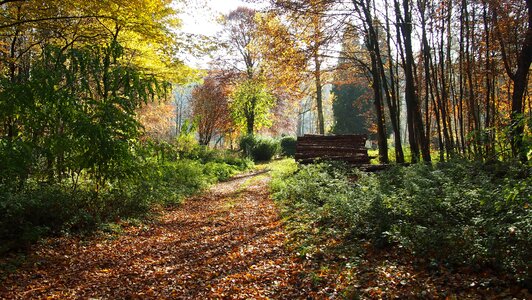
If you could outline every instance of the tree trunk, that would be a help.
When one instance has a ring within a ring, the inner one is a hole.
[[[321,73],[321,63],[316,49],[314,56],[315,68],[315,79],[316,97],[316,101],[318,117],[318,126],[319,134],[325,134],[325,128],[324,121],[322,92]]]
[[[383,109],[382,92],[381,87],[382,89],[380,74],[377,63],[376,58],[372,55],[371,59],[372,63],[372,70],[374,98],[374,104],[376,112],[377,124],[378,147],[379,149],[379,162],[384,163],[389,163],[388,153],[387,138],[385,123],[385,118]]]
[[[354,4],[360,15],[360,7],[362,9],[362,14],[365,24],[366,46],[369,52],[371,60],[371,75],[373,80],[372,85],[374,96],[374,103],[376,115],[378,144],[379,150],[379,161],[382,163],[389,163],[385,117],[383,103],[383,88],[386,91],[388,103],[390,103],[388,88],[385,82],[386,78],[380,53],[380,47],[377,33],[373,24],[373,17],[370,8],[370,0],[364,2],[358,7]]]
[[[467,146],[465,140],[465,130],[464,121],[463,104],[463,100],[465,95],[464,84],[464,34],[465,28],[464,21],[464,15],[465,7],[467,4],[466,0],[462,0],[460,18],[460,28],[459,51],[459,96],[458,115],[460,131],[461,152],[465,156]]]
[[[419,102],[416,90],[414,75],[414,59],[413,54],[411,32],[412,34],[412,22],[410,10],[410,6],[411,4],[409,0],[403,0],[404,19],[401,25],[401,29],[403,37],[405,58],[405,95],[407,106],[409,129],[409,137],[412,154],[412,162],[418,162],[421,149],[422,158],[426,162],[431,162],[430,151],[430,146],[424,134],[423,122],[420,109]],[[396,11],[400,14],[398,3],[396,1]]]
[[[528,75],[532,60],[532,0],[526,0],[528,15],[528,26],[525,39],[523,43],[521,51],[519,55],[517,70],[514,77],[514,87],[512,97],[511,133],[512,143],[512,151],[513,155],[523,162],[528,161],[527,156],[526,149],[523,144],[523,137],[525,125],[523,113],[524,109],[523,100],[528,81]]]
[[[253,135],[254,133],[254,115],[252,114],[246,118],[247,132],[248,135]]]
[[[391,122],[394,133],[394,141],[395,147],[396,163],[404,163],[404,153],[402,147],[401,135],[400,120],[400,107],[398,94],[396,91],[396,80],[395,76],[392,56],[391,51],[391,33],[388,15],[388,7],[386,4],[386,24],[387,44],[388,66],[390,81],[390,90],[387,94],[388,105],[389,109]],[[386,79],[383,75],[384,82]],[[391,95],[391,101],[389,100]],[[384,69],[382,73],[384,74]]]

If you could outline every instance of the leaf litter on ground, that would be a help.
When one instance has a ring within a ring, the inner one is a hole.
[[[419,267],[415,257],[398,249],[378,250],[367,244],[361,244],[354,255],[347,250],[328,251],[342,246],[341,237],[324,235],[322,245],[302,255],[287,242],[290,237],[269,194],[268,183],[270,177],[262,172],[240,176],[214,186],[206,193],[189,199],[181,206],[165,210],[157,222],[150,224],[130,224],[110,238],[102,236],[84,239],[74,237],[52,238],[32,248],[16,271],[0,278],[0,299],[277,299],[510,299],[528,299],[530,295],[527,290],[507,283],[503,274],[494,274],[490,271],[474,272],[470,270],[450,271],[441,266],[435,270]]]

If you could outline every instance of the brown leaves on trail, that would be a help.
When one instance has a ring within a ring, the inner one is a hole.
[[[444,266],[432,264],[430,268],[424,258],[418,258],[400,248],[375,249],[366,244],[366,248],[357,265],[350,269],[336,270],[345,279],[339,288],[362,299],[530,299],[530,295],[527,290],[520,287],[503,274],[499,274],[491,270],[449,269]]]
[[[87,242],[68,238],[52,240],[38,247],[25,266],[5,279],[0,288],[0,298],[16,299],[41,298],[58,299],[81,298],[130,299],[154,298],[161,299],[258,299],[278,298],[283,299],[306,298],[307,290],[300,286],[301,263],[283,248],[285,236],[274,205],[267,195],[267,177],[248,178],[244,177],[215,186],[205,195],[190,199],[181,207],[164,214],[159,223],[149,227],[145,225],[127,228],[124,233],[114,240],[101,238]],[[239,187],[248,180],[250,184],[243,188]]]
[[[347,237],[322,231],[314,234],[312,229],[307,229],[309,240],[301,242],[300,238],[291,234],[292,242],[297,246],[305,244],[308,250],[309,245],[314,245],[313,250],[305,254],[304,269],[308,274],[303,280],[303,286],[312,285],[311,294],[313,299],[421,299],[532,299],[532,296],[527,289],[515,282],[509,274],[502,274],[490,269],[456,268],[452,269],[422,256],[416,256],[402,248],[395,246],[390,246],[383,248],[376,248],[368,242],[355,243]]]

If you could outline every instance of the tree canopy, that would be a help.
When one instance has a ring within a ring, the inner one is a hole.
[[[237,125],[244,129],[246,133],[252,135],[256,129],[259,129],[265,126],[271,125],[270,111],[275,103],[275,99],[262,82],[248,79],[239,83],[231,95],[232,100],[229,107],[234,120]]]

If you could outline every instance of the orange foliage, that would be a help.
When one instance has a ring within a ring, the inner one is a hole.
[[[161,102],[152,102],[145,105],[137,111],[139,121],[144,128],[144,138],[161,139],[167,139],[170,137],[174,124],[173,120],[175,107],[167,101],[163,101]]]

